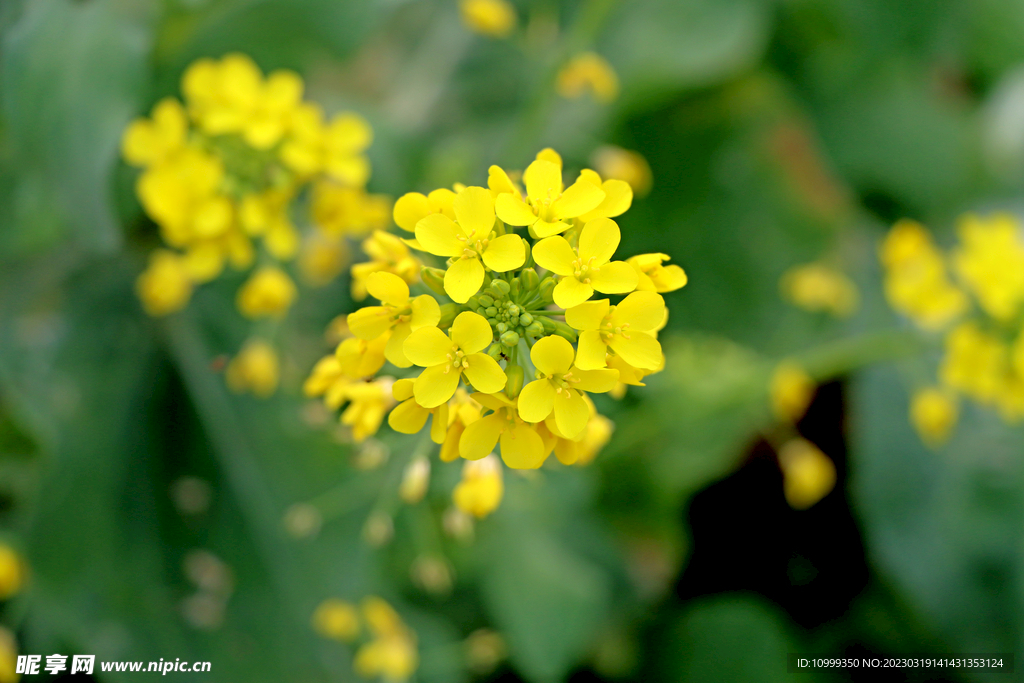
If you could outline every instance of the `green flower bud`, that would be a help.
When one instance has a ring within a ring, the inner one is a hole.
[[[554,333],[555,329],[555,321],[549,317],[545,316],[536,321],[541,323],[543,331],[549,334]]]
[[[434,292],[442,296],[447,296],[445,292],[443,283],[445,271],[436,268],[428,267],[421,268],[421,279],[426,286]]]
[[[487,317],[487,321],[492,327],[492,328],[496,326],[500,321],[496,318],[492,317],[488,318]]]
[[[508,325],[503,322],[499,322],[495,327],[499,335],[504,332],[508,329]]]
[[[517,327],[520,323],[520,321],[518,316],[512,316],[508,318],[508,325],[512,327]]]
[[[449,303],[440,306],[441,316],[439,320],[438,327],[445,329],[449,328],[458,314],[462,311],[462,307],[460,305],[453,303]]]
[[[501,335],[500,339],[502,344],[507,347],[512,348],[519,344],[520,339],[519,334],[514,331],[507,331]]]
[[[526,326],[530,325],[534,322],[534,318],[529,312],[523,312],[519,317],[519,324]]]
[[[525,331],[529,336],[536,338],[543,336],[545,331],[544,327],[539,320],[536,320],[526,328]]]
[[[519,277],[524,291],[526,292],[530,292],[537,289],[540,280],[536,272],[533,268],[527,268],[522,270]]]
[[[495,343],[488,348],[486,353],[490,356],[497,361],[501,359],[502,354],[503,350],[500,343]]]
[[[507,377],[507,381],[505,389],[507,395],[511,398],[518,396],[522,389],[524,381],[524,371],[522,367],[516,364],[509,364],[505,369],[505,373]]]
[[[553,301],[553,293],[556,283],[553,277],[548,276],[541,281],[538,288],[540,296],[543,301],[549,302]]]
[[[509,294],[511,287],[505,280],[500,279],[496,279],[490,284],[490,289],[500,293],[494,298],[501,298]]]
[[[563,322],[555,321],[554,324],[554,332],[555,334],[564,338],[571,343],[575,343],[577,339],[576,331]]]
[[[486,308],[486,314],[490,319],[496,316],[498,312],[497,308],[492,305]]]
[[[507,306],[507,311],[509,316],[518,316],[520,311],[520,307],[513,303],[512,303]]]
[[[494,305],[494,298],[486,294],[480,294],[475,296],[479,305],[485,308],[490,307]]]
[[[517,298],[521,295],[522,291],[522,287],[520,279],[517,277],[512,280],[510,294],[511,298]]]

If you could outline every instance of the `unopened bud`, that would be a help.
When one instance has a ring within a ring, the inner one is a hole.
[[[519,277],[512,279],[510,294],[512,298],[518,298],[522,291],[522,287]]]
[[[442,329],[446,329],[451,326],[455,318],[460,312],[461,308],[458,304],[452,303],[451,303],[440,306],[441,316],[438,323],[438,327]]]
[[[486,308],[494,306],[494,298],[486,294],[481,294],[476,297],[479,306]]]
[[[524,291],[529,292],[537,288],[540,282],[539,277],[533,268],[527,268],[522,270],[519,277]]]
[[[540,297],[544,301],[549,302],[553,301],[553,293],[556,283],[553,277],[548,276],[541,281],[538,288]]]
[[[525,333],[535,338],[538,338],[544,335],[545,329],[540,320],[533,320],[535,321],[525,328]]]
[[[534,317],[529,313],[522,313],[519,317],[519,323],[525,327],[531,325],[534,321]]]
[[[524,369],[517,364],[509,364],[505,369],[505,373],[507,377],[507,382],[505,388],[506,394],[513,399],[518,396],[522,389],[524,381]]]
[[[498,295],[494,298],[500,298],[509,294],[511,287],[509,283],[501,279],[496,279],[490,284],[490,289],[498,293]]]
[[[508,331],[501,335],[500,339],[502,344],[507,347],[512,348],[516,346],[520,340],[519,334],[513,331]]]
[[[555,334],[564,338],[571,343],[575,343],[577,339],[576,331],[563,322],[555,321],[554,324],[554,332]]]
[[[406,466],[399,489],[399,495],[404,502],[411,505],[420,502],[426,494],[429,483],[430,469],[430,464],[427,458],[421,456],[414,459]]]
[[[421,279],[426,286],[436,293],[442,296],[446,296],[444,288],[444,271],[440,269],[429,267],[423,267],[421,270]]]

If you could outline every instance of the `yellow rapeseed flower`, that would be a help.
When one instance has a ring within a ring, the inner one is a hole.
[[[371,596],[363,600],[361,605],[364,619],[372,635],[372,639],[360,647],[356,653],[354,661],[354,668],[359,675],[368,678],[380,678],[386,681],[398,683],[407,680],[418,668],[419,660],[415,635],[403,622],[391,606],[379,597]]]
[[[966,295],[951,283],[942,254],[934,245],[928,232],[917,222],[902,219],[895,224],[881,245],[880,256],[885,272],[884,290],[887,300],[895,310],[908,316],[917,324],[925,329],[933,330],[942,328],[954,320],[966,310],[969,304]]]
[[[781,449],[778,455],[779,463],[783,473],[784,494],[790,506],[799,510],[810,508],[832,491],[836,482],[836,471],[834,463],[815,445],[801,437],[789,441]]]
[[[607,218],[599,218],[586,223],[579,236],[578,248],[574,248],[563,236],[557,235],[543,239],[534,246],[531,254],[538,265],[560,276],[559,281],[554,290],[554,301],[559,307],[568,309],[581,304],[592,296],[595,291],[608,294],[632,292],[636,287],[639,279],[637,271],[628,263],[621,261],[610,261],[620,241],[620,230],[615,222]]]
[[[297,295],[296,287],[290,278],[279,268],[266,266],[254,273],[240,288],[237,295],[237,307],[244,316],[253,319],[264,317],[284,317]]]
[[[935,387],[928,387],[915,392],[911,400],[910,411],[910,420],[922,440],[930,446],[935,447],[940,445],[947,440],[958,419],[958,409],[955,397],[950,391]]]
[[[459,387],[449,405],[449,425],[440,452],[440,459],[444,462],[452,462],[460,457],[459,448],[459,443],[466,426],[480,418],[482,413],[482,408],[469,394],[465,389]]]
[[[594,52],[586,52],[575,56],[562,67],[557,75],[556,90],[561,97],[576,99],[589,92],[598,102],[607,103],[613,101],[619,94],[619,80],[613,68],[604,58]]]
[[[827,312],[840,317],[850,316],[856,309],[859,301],[859,295],[855,284],[844,273],[821,263],[811,263],[792,267],[783,274],[780,280],[780,288],[784,297],[793,304],[805,310],[813,312]]]
[[[150,119],[142,118],[134,120],[125,131],[122,140],[122,154],[127,162],[136,166],[148,166],[160,163],[176,152],[183,148],[187,139],[188,127],[187,115],[181,104],[174,98],[164,98],[153,108]]]
[[[1003,213],[993,215],[985,219],[972,215],[967,215],[962,218],[958,227],[961,246],[953,252],[953,261],[959,276],[975,296],[982,309],[993,318],[1005,321],[1017,316],[1024,301],[1024,243],[1021,232],[1024,228],[1015,216]]]
[[[405,194],[396,201],[393,208],[393,219],[397,226],[408,232],[414,233],[418,223],[429,215],[437,213],[442,214],[454,221],[456,217],[453,206],[456,194],[450,190],[442,188],[433,191],[426,195],[415,192]]]
[[[386,413],[395,403],[392,393],[392,382],[385,377],[372,382],[351,382],[344,389],[344,399],[350,402],[339,418],[341,423],[351,428],[353,439],[360,444],[378,431]]]
[[[25,566],[19,554],[12,548],[5,544],[0,544],[0,600],[6,600],[20,592],[25,582]]]
[[[269,397],[276,391],[279,380],[279,363],[277,353],[271,344],[259,339],[254,339],[247,342],[238,355],[228,363],[225,373],[226,380],[230,389],[237,393],[248,391],[261,398]]]
[[[597,208],[605,199],[605,191],[586,179],[580,179],[565,189],[563,184],[561,160],[549,155],[541,158],[539,154],[537,159],[530,164],[522,175],[527,190],[524,198],[515,191],[503,191],[494,199],[494,208],[499,219],[512,226],[527,226],[532,237],[543,238],[562,233],[570,227],[568,220],[581,216]],[[508,176],[498,167],[491,167],[491,178]],[[514,189],[509,182],[505,190]]]
[[[157,249],[150,255],[149,266],[136,280],[136,290],[146,312],[152,316],[164,316],[182,309],[188,304],[193,288],[193,283],[184,260],[174,252]]]
[[[462,479],[453,492],[453,501],[458,509],[481,520],[496,510],[502,500],[504,489],[501,464],[492,454],[478,460],[466,462],[463,467]]]
[[[336,598],[328,598],[318,605],[312,617],[312,625],[315,632],[322,637],[345,642],[352,642],[360,633],[360,622],[358,612],[353,604]]]
[[[649,165],[645,158],[637,152],[609,145],[600,147],[593,153],[592,160],[595,168],[602,177],[621,180],[629,184],[636,195],[644,196],[650,191],[652,184],[652,173]]]
[[[353,265],[352,270],[352,295],[355,300],[365,299],[367,293],[366,282],[371,273],[385,271],[396,275],[409,284],[415,283],[419,280],[422,263],[412,255],[405,243],[398,237],[382,230],[375,230],[361,245],[362,249],[371,260]]]
[[[769,390],[772,410],[776,418],[788,422],[794,423],[802,418],[810,404],[816,388],[815,382],[800,365],[792,361],[783,361],[776,366],[771,379]]]
[[[396,367],[409,367],[412,363],[406,358],[403,346],[407,338],[413,331],[426,327],[435,328],[440,319],[440,309],[436,300],[430,295],[422,295],[411,299],[408,286],[401,278],[389,272],[377,272],[367,276],[366,285],[369,293],[382,302],[382,306],[365,307],[349,315],[347,320],[350,331],[355,337],[366,340],[376,339],[390,330],[391,334],[385,350],[385,357]]]
[[[428,409],[420,405],[414,397],[414,391],[415,381],[410,378],[405,378],[396,381],[393,387],[393,397],[400,403],[389,415],[388,422],[391,427],[400,433],[413,434],[418,433],[426,423],[427,418],[432,416],[431,437],[434,442],[440,444],[444,443],[448,429],[449,407],[447,402]]]
[[[579,222],[585,223],[598,218],[614,218],[626,212],[631,207],[633,196],[633,190],[627,182],[617,179],[602,179],[600,174],[590,169],[583,169],[580,173],[578,180],[587,182],[601,189],[605,196],[601,203],[590,211],[578,217]]]
[[[975,323],[962,323],[946,335],[944,356],[939,368],[940,381],[946,386],[959,391],[984,404],[990,404],[997,400],[1010,368],[1009,347],[996,337],[979,329]]]
[[[633,292],[627,296],[616,306],[611,306],[608,299],[586,302],[565,311],[566,322],[573,328],[580,331],[576,365],[582,369],[591,370],[607,366],[607,353],[609,348],[626,363],[636,368],[655,370],[661,367],[663,360],[661,346],[653,333],[664,325],[665,307],[663,298],[655,292]]]
[[[514,29],[517,22],[515,11],[511,5],[504,0],[460,0],[460,13],[464,24],[472,30],[478,33],[496,38],[506,38]]]
[[[518,399],[512,400],[502,393],[487,394],[478,392],[471,396],[475,401],[492,412],[469,424],[462,433],[459,442],[460,455],[469,460],[479,460],[493,451],[500,444],[501,456],[506,465],[514,469],[534,469],[542,465],[547,454],[543,441],[532,426],[520,417]]]
[[[660,253],[650,253],[630,257],[627,261],[636,271],[638,276],[637,291],[651,291],[661,293],[665,293],[677,290],[685,286],[688,281],[685,271],[677,264],[665,265],[663,263],[671,259],[668,255]]]

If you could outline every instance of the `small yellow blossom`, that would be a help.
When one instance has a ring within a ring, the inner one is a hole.
[[[973,215],[963,216],[958,227],[961,246],[952,254],[957,273],[977,299],[978,303],[986,313],[996,319],[1006,321],[1018,315],[1024,302],[1024,243],[1021,232],[1024,228],[1016,217],[1006,213],[994,215],[984,219]]]
[[[460,191],[453,200],[454,221],[442,213],[431,213],[418,222],[415,229],[417,240],[423,249],[429,253],[453,259],[444,276],[445,291],[456,303],[464,303],[479,290],[484,281],[485,267],[496,272],[505,272],[522,266],[526,258],[525,247],[521,238],[513,234],[496,236],[493,229],[495,223],[494,200],[487,188],[467,187]]]
[[[568,220],[581,216],[597,208],[605,199],[605,192],[592,182],[585,179],[579,179],[567,188],[563,186],[561,160],[553,161],[551,156],[539,156],[529,165],[523,175],[526,188],[526,197],[519,196],[518,191],[504,191],[496,196],[494,205],[497,217],[511,226],[528,226],[531,237],[542,238],[562,233],[570,227]],[[491,166],[491,178],[508,177],[499,167]],[[515,189],[509,181],[506,189]]]
[[[614,218],[626,212],[631,207],[633,196],[633,191],[630,185],[624,181],[616,179],[610,179],[602,180],[600,174],[590,169],[582,169],[578,180],[588,182],[601,190],[605,194],[605,198],[592,210],[578,217],[579,222],[586,223],[599,218]]]
[[[348,261],[348,250],[343,239],[333,238],[321,234],[313,233],[304,240],[298,260],[298,267],[304,282],[312,287],[322,287],[335,279],[344,269]]]
[[[885,239],[880,250],[880,258],[885,269],[884,287],[887,300],[895,310],[906,315],[922,328],[930,330],[940,329],[961,315],[969,305],[967,297],[951,283],[943,257],[933,243],[927,231],[917,222],[902,219],[895,224]]]
[[[186,306],[192,294],[193,284],[184,260],[174,252],[158,249],[151,254],[148,268],[138,278],[136,284],[137,293],[147,313],[152,316],[164,316],[182,309]]]
[[[366,678],[380,678],[389,682],[399,682],[407,680],[417,670],[419,659],[415,635],[402,621],[392,607],[379,597],[372,596],[365,599],[362,603],[363,616],[372,635],[372,639],[360,647],[355,656],[354,667],[358,674]]]
[[[505,38],[514,30],[517,21],[514,9],[506,0],[460,0],[460,11],[463,23],[475,32],[496,38]]]
[[[14,635],[7,628],[0,627],[0,683],[15,683],[20,680],[21,676],[17,671],[18,646]]]
[[[500,442],[501,458],[507,466],[514,469],[535,469],[542,465],[547,454],[543,441],[532,426],[520,418],[518,400],[512,400],[502,393],[487,394],[475,393],[471,397],[491,413],[468,424],[459,440],[459,452],[462,457],[469,460],[479,460],[493,451]]]
[[[392,273],[403,279],[408,284],[416,283],[419,279],[422,263],[412,255],[405,243],[396,236],[381,230],[375,230],[361,245],[363,250],[371,260],[367,262],[355,264],[352,268],[352,295],[355,300],[363,300],[367,293],[366,284],[367,278],[373,273],[382,271]]]
[[[453,207],[456,194],[450,190],[442,188],[433,191],[426,195],[415,192],[405,194],[395,202],[393,210],[393,219],[396,225],[408,232],[415,232],[416,226],[420,221],[432,214],[442,214],[453,221],[457,219]]]
[[[579,246],[575,249],[563,236],[557,235],[540,240],[533,248],[532,255],[537,264],[561,277],[554,290],[554,301],[559,307],[568,309],[583,303],[591,297],[595,291],[609,294],[631,292],[637,287],[639,275],[632,265],[622,261],[610,261],[620,241],[620,230],[615,222],[606,218],[599,218],[586,223],[579,236]]]
[[[504,638],[498,633],[489,629],[478,629],[469,635],[464,642],[465,656],[468,668],[476,675],[485,675],[491,673],[508,655],[508,648]]]
[[[804,369],[794,362],[790,361],[782,361],[775,369],[772,376],[769,390],[772,410],[776,418],[783,421],[795,423],[803,417],[813,398],[816,387],[814,380],[808,375]]]
[[[958,418],[958,409],[955,397],[950,391],[936,387],[928,387],[915,392],[911,400],[910,413],[911,422],[923,441],[930,446],[935,447],[940,445],[946,441]]]
[[[613,101],[619,94],[619,80],[613,68],[604,58],[594,52],[585,52],[574,57],[563,66],[558,73],[556,87],[557,93],[563,97],[572,99],[579,98],[589,91],[598,102],[607,103]]]
[[[20,592],[25,582],[25,566],[19,554],[12,548],[5,544],[0,544],[0,600],[6,600]]]
[[[982,331],[973,323],[961,323],[946,336],[945,352],[939,371],[940,380],[945,386],[958,390],[984,404],[990,404],[998,398],[1009,370],[1009,349],[1007,345],[992,335]]]
[[[507,379],[505,373],[492,357],[480,352],[493,342],[493,333],[491,327],[483,317],[467,310],[457,316],[448,335],[435,327],[424,327],[412,333],[406,340],[404,346],[405,355],[413,364],[426,368],[414,382],[415,401],[425,408],[432,408],[447,402],[454,395],[462,374],[478,390],[485,393],[499,392],[504,387]]]
[[[429,409],[421,406],[414,397],[414,391],[415,381],[409,377],[396,381],[393,387],[394,398],[400,403],[389,415],[388,422],[391,427],[400,433],[413,434],[418,433],[426,423],[427,418],[433,416],[430,435],[433,441],[439,444],[444,443],[447,434],[449,406],[446,402]]]
[[[609,348],[627,364],[636,368],[654,370],[660,368],[663,362],[661,346],[653,333],[664,325],[665,307],[663,298],[655,292],[632,292],[616,306],[611,306],[608,299],[586,302],[567,310],[565,315],[567,324],[580,331],[576,362],[577,366],[587,371],[607,366],[607,353]]]
[[[415,504],[423,499],[428,489],[430,476],[430,461],[425,457],[419,456],[410,461],[406,467],[399,488],[400,498],[407,504]]]
[[[630,257],[627,261],[637,272],[638,278],[637,291],[651,291],[661,293],[665,293],[677,290],[685,286],[688,281],[685,271],[677,264],[662,265],[671,258],[663,253],[650,253]]]
[[[366,280],[367,291],[385,305],[365,307],[349,314],[347,321],[351,333],[360,339],[373,340],[391,330],[391,335],[385,350],[385,356],[393,365],[404,368],[411,365],[404,352],[403,345],[412,332],[424,327],[435,327],[440,319],[440,309],[436,300],[430,295],[422,295],[411,299],[408,285],[396,275],[386,272],[377,272],[369,275]]]
[[[581,392],[603,393],[612,390],[618,378],[618,371],[610,369],[581,370],[573,364],[575,352],[571,344],[562,337],[548,336],[537,341],[531,350],[531,358],[535,366],[537,379],[526,385],[520,395],[519,414],[522,419],[531,423],[541,422],[553,414],[559,431],[570,439],[576,439],[586,428],[592,413]]]
[[[261,398],[267,398],[276,391],[279,379],[279,363],[276,351],[268,342],[258,339],[253,339],[246,343],[238,355],[229,362],[225,372],[226,381],[230,389],[237,393],[248,391]]]
[[[792,508],[800,510],[810,508],[832,491],[836,482],[836,471],[834,463],[818,448],[810,442],[800,437],[789,441],[781,448],[778,457],[783,474],[784,492],[787,501]]]
[[[159,163],[184,147],[187,138],[188,124],[187,116],[181,104],[173,98],[166,98],[157,103],[152,112],[151,119],[140,118],[133,121],[125,131],[122,140],[122,154],[127,162],[136,166],[148,166]]]
[[[846,317],[853,313],[858,305],[859,297],[856,285],[843,273],[822,263],[812,263],[792,267],[784,273],[780,280],[780,288],[784,297],[794,305],[811,312],[828,312],[839,317]]]
[[[650,167],[645,158],[637,152],[610,145],[600,147],[594,152],[592,159],[595,169],[605,178],[622,180],[628,183],[636,195],[643,196],[650,191],[652,184],[652,175]]]
[[[453,492],[453,501],[458,509],[467,514],[481,519],[492,513],[500,504],[504,491],[502,468],[497,458],[491,454],[481,459],[467,462],[463,465],[462,479]]]
[[[335,356],[339,362],[342,373],[353,379],[361,379],[371,377],[385,364],[385,351],[390,338],[390,333],[386,333],[372,340],[364,340],[353,337],[342,341],[335,350]]]
[[[459,448],[459,443],[466,426],[481,418],[482,408],[469,394],[465,389],[459,388],[449,404],[449,422],[447,432],[440,451],[440,459],[444,462],[452,462],[460,457]]]
[[[308,397],[324,396],[324,405],[333,410],[339,408],[345,400],[345,387],[354,380],[343,372],[342,365],[336,355],[332,354],[319,360],[303,386],[303,393]]]
[[[363,153],[373,140],[372,130],[364,119],[352,113],[343,113],[334,117],[329,123],[325,123],[322,110],[316,106],[305,104],[299,107],[292,119],[291,137],[281,148],[281,157],[285,164],[301,176],[309,176],[319,173],[324,173],[333,180],[349,186],[363,186],[369,178],[370,166]]]
[[[312,617],[312,625],[315,632],[322,637],[345,642],[351,642],[359,635],[360,629],[359,615],[356,609],[352,604],[336,598],[330,598],[323,601],[316,609]]]
[[[251,319],[266,317],[280,318],[286,314],[297,295],[296,287],[288,275],[278,268],[267,265],[254,273],[240,288],[237,295],[237,305],[242,314]]]
[[[361,235],[377,230],[382,230],[387,227],[392,209],[390,199],[382,195],[369,194],[361,186],[354,187],[326,181],[316,183],[313,189],[311,213],[317,228],[328,236]]]
[[[340,418],[341,423],[350,427],[352,431],[352,437],[357,443],[361,443],[378,431],[386,413],[394,404],[392,393],[392,382],[385,377],[372,382],[352,382],[345,387],[344,397],[349,403]]]

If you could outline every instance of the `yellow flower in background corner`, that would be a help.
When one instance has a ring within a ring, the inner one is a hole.
[[[522,266],[526,259],[525,247],[521,238],[514,234],[496,235],[494,231],[495,217],[494,200],[487,188],[467,187],[460,191],[453,201],[454,221],[442,213],[431,213],[416,224],[415,235],[422,249],[435,255],[453,259],[444,276],[444,290],[456,303],[466,303],[482,286],[486,267],[495,272],[505,272]]]
[[[480,459],[466,462],[463,467],[462,478],[453,491],[453,501],[458,509],[467,514],[481,519],[489,515],[499,506],[504,494],[504,488],[501,464],[492,454]]]
[[[780,289],[784,297],[791,303],[798,307],[811,312],[827,312],[838,317],[846,317],[855,312],[859,302],[859,295],[855,284],[842,272],[821,263],[810,263],[789,268],[780,279]]]
[[[423,499],[428,489],[430,476],[430,461],[425,457],[419,456],[410,461],[405,469],[399,489],[399,497],[407,504],[414,505]]]
[[[558,94],[565,98],[576,99],[589,92],[598,102],[609,103],[619,95],[619,79],[611,65],[601,56],[592,52],[585,52],[574,57],[561,68],[557,75],[556,88]]]
[[[1024,242],[1021,234],[1024,229],[1018,219],[1011,214],[1002,213],[983,218],[969,214],[961,218],[958,228],[960,247],[954,250],[952,257],[957,273],[975,296],[982,309],[993,318],[1005,321],[1015,317],[1019,313],[1024,302]]]
[[[493,342],[493,333],[490,325],[485,318],[475,313],[467,311],[456,316],[448,335],[435,327],[424,327],[412,333],[406,340],[404,346],[405,355],[412,363],[425,369],[415,381],[414,390],[416,401],[425,408],[432,408],[447,402],[455,393],[462,375],[478,390],[485,393],[495,393],[504,388],[507,379],[505,373],[494,359],[481,351]]]
[[[318,230],[329,236],[361,235],[377,230],[382,230],[387,227],[392,210],[390,199],[386,196],[367,193],[364,188],[344,185],[331,181],[321,181],[313,185],[311,213]]]
[[[276,391],[279,380],[279,363],[277,353],[270,344],[263,340],[253,339],[245,344],[239,354],[228,363],[225,373],[228,386],[231,390],[237,393],[248,391],[261,398],[267,398]]]
[[[541,422],[553,414],[559,431],[569,439],[576,439],[587,426],[592,412],[583,397],[583,392],[602,393],[610,391],[618,381],[618,371],[609,369],[581,370],[573,364],[575,351],[571,344],[561,337],[549,336],[536,341],[531,350],[531,358],[535,366],[537,379],[524,386],[520,395],[519,414],[524,421],[532,423]]]
[[[328,598],[318,605],[311,620],[314,631],[322,637],[345,642],[352,642],[360,633],[360,622],[358,612],[353,604],[336,598]]]
[[[297,295],[297,290],[291,279],[279,268],[268,266],[262,268],[251,276],[242,286],[237,293],[237,307],[244,316],[253,319],[263,317],[284,317]]]
[[[650,191],[652,184],[652,172],[647,160],[637,152],[615,146],[607,145],[597,149],[592,156],[592,162],[596,170],[602,177],[626,181],[637,196],[644,196]]]
[[[414,397],[414,389],[415,379],[405,378],[396,381],[393,387],[393,396],[400,404],[389,414],[388,421],[389,425],[398,432],[409,434],[418,433],[426,423],[427,417],[432,417],[430,436],[433,441],[438,444],[443,444],[447,435],[449,406],[446,402],[432,408],[426,408],[420,405]]]
[[[366,340],[376,339],[390,330],[391,334],[385,350],[385,357],[396,367],[409,367],[412,363],[406,358],[403,348],[404,342],[412,332],[424,327],[435,327],[440,319],[440,309],[436,300],[430,295],[422,295],[411,299],[408,285],[396,275],[385,272],[377,272],[368,276],[366,282],[368,292],[382,302],[382,306],[365,307],[349,315],[347,319],[350,331],[355,337]]]
[[[910,411],[910,420],[921,439],[929,446],[936,447],[944,443],[948,438],[958,419],[958,409],[955,396],[950,391],[935,387],[928,387],[914,393],[911,400]]]
[[[803,510],[812,507],[833,490],[836,482],[836,471],[834,463],[815,445],[801,437],[789,441],[781,448],[778,457],[783,474],[784,494],[789,505],[794,509]]]
[[[548,155],[542,159],[539,154],[537,159],[529,165],[522,176],[526,187],[526,198],[522,197],[513,192],[502,192],[493,200],[497,217],[511,226],[527,226],[532,237],[545,238],[566,231],[571,225],[565,221],[578,217],[596,209],[605,199],[604,191],[587,180],[578,180],[567,188],[563,185],[561,160],[552,161],[555,157]],[[491,176],[498,177],[499,167],[492,167]]]
[[[310,235],[303,241],[298,261],[298,269],[301,274],[303,282],[312,287],[321,287],[329,283],[342,273],[349,259],[349,252],[345,242],[341,239],[329,237],[315,233]]]
[[[11,547],[5,544],[0,544],[0,601],[9,599],[21,591],[26,579],[26,567],[20,555]]]
[[[361,607],[364,619],[372,636],[371,640],[360,647],[356,653],[353,666],[358,674],[366,678],[379,678],[391,682],[399,682],[407,680],[418,669],[419,659],[415,634],[408,628],[390,605],[379,597],[371,596],[363,600]]]
[[[504,0],[460,0],[459,7],[463,23],[472,30],[480,34],[496,38],[504,38],[509,36],[516,26],[517,19],[514,7]]]
[[[665,293],[678,290],[686,285],[688,281],[685,271],[677,264],[663,265],[671,258],[667,255],[660,253],[650,253],[630,257],[627,261],[637,272],[638,278],[637,291],[651,291],[661,293]]]
[[[599,218],[586,223],[580,233],[578,248],[574,248],[564,237],[557,235],[543,239],[534,246],[531,254],[538,265],[560,276],[554,291],[554,301],[559,307],[568,309],[583,303],[593,295],[595,291],[608,294],[618,294],[632,292],[638,284],[638,274],[631,265],[622,261],[610,261],[620,242],[620,232],[617,224],[608,218]]]
[[[627,364],[640,369],[658,370],[664,362],[661,346],[653,333],[662,327],[665,317],[665,305],[661,296],[652,292],[632,292],[616,306],[611,306],[609,300],[588,301],[565,311],[566,322],[573,328],[580,331],[576,362],[581,369],[592,370],[607,367],[607,353],[609,348]]]
[[[816,388],[816,383],[801,366],[792,361],[783,361],[776,366],[771,379],[769,388],[772,410],[776,418],[788,422],[795,423],[803,417],[813,398]]]
[[[543,441],[534,429],[518,415],[518,400],[512,400],[502,393],[489,394],[475,393],[471,397],[491,413],[471,423],[466,427],[459,440],[459,450],[461,457],[470,460],[479,460],[493,451],[500,444],[501,458],[507,466],[514,469],[536,469],[542,465],[547,454]]]
[[[158,249],[151,254],[148,268],[138,278],[136,282],[137,293],[147,314],[156,317],[167,315],[182,309],[189,303],[193,289],[193,285],[185,260],[173,252]]]

